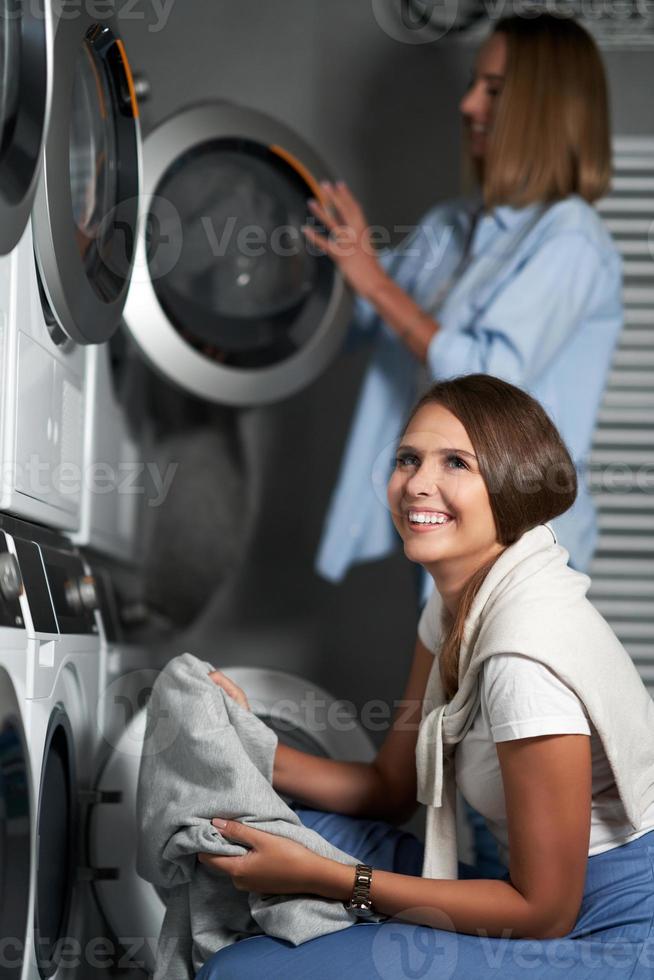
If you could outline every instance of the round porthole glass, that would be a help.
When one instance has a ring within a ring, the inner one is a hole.
[[[122,40],[117,33],[119,13],[109,16],[107,23],[93,23],[89,11],[78,9],[59,19],[54,35],[51,113],[53,124],[48,127],[39,182],[32,215],[32,228],[46,320],[78,344],[106,343],[119,326],[131,278],[137,238],[140,183],[140,135],[138,106],[131,71]]]
[[[268,147],[248,139],[224,138],[197,145],[177,159],[164,175],[156,189],[149,215],[150,230],[148,254],[149,271],[158,301],[178,333],[196,350],[225,366],[248,368],[267,366],[285,360],[305,346],[320,323],[333,286],[334,268],[332,261],[308,250],[301,227],[308,219],[307,198],[313,194],[295,168]],[[179,257],[171,270],[159,267],[167,258],[167,251],[156,246],[181,229]]]
[[[0,723],[0,935],[4,939],[12,938],[19,950],[26,937],[28,927],[31,854],[31,817],[29,787],[29,764],[21,730],[11,717]],[[22,972],[22,960],[12,954],[8,945],[1,976],[9,980],[19,980]],[[5,671],[3,687],[8,683]]]
[[[108,28],[94,26],[86,35],[79,51],[74,79],[70,123],[69,150],[71,197],[75,236],[86,274],[97,294],[107,302],[113,301],[124,287],[133,260],[136,203],[128,197],[137,188],[125,186],[125,153],[131,154],[134,137],[133,127],[121,127],[121,107],[125,102],[126,75],[117,41]],[[127,179],[133,184],[133,172]]]
[[[66,934],[73,892],[76,869],[75,841],[76,829],[76,795],[72,735],[67,715],[58,707],[51,718],[44,755],[37,830],[37,846],[38,866],[36,896],[34,942],[40,977],[49,978],[56,972],[63,950],[60,940]]]

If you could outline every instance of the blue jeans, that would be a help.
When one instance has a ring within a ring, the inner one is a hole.
[[[328,980],[355,977],[365,980],[466,980],[568,980],[651,980],[654,975],[654,831],[634,841],[588,859],[584,898],[574,930],[564,938],[539,941],[482,937],[445,931],[391,919],[381,923],[362,922],[298,945],[263,935],[250,936],[217,952],[204,966],[195,980]],[[422,868],[423,845],[415,836],[383,822],[366,820],[294,806],[303,824],[312,828],[338,847],[378,869],[419,876]],[[478,869],[459,865],[460,877],[482,877]]]

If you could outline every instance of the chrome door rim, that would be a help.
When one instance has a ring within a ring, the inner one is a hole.
[[[209,401],[235,405],[267,404],[289,396],[304,387],[320,373],[340,349],[351,314],[352,294],[340,275],[336,272],[331,294],[319,328],[304,347],[284,361],[258,369],[226,367],[202,355],[181,337],[161,307],[149,274],[147,251],[147,216],[160,181],[176,160],[201,144],[227,137],[238,137],[281,148],[297,161],[316,183],[329,176],[324,165],[313,151],[288,127],[258,111],[228,103],[208,103],[184,110],[171,117],[149,134],[143,144],[143,179],[135,267],[125,309],[125,322],[137,345],[155,370],[180,387]]]
[[[99,22],[76,4],[74,18],[60,20],[54,28],[52,92],[51,115],[59,122],[49,127],[43,151],[41,172],[34,203],[33,222],[35,250],[43,287],[52,312],[63,331],[76,342],[84,344],[106,342],[119,326],[134,261],[133,244],[130,264],[121,274],[122,286],[113,299],[102,300],[88,277],[75,236],[71,187],[69,146],[73,88],[79,51],[92,28],[108,29],[119,50],[125,77],[125,105],[130,102],[132,114],[127,117],[132,135],[125,148],[129,158],[121,168],[127,194],[124,199],[137,217],[140,179],[140,133],[137,104],[129,64],[116,26],[117,16],[108,17]],[[136,235],[135,226],[127,234]]]

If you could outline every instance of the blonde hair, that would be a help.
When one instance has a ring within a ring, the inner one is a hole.
[[[553,202],[575,193],[590,203],[605,195],[610,185],[612,168],[607,83],[600,54],[592,37],[574,20],[549,14],[529,18],[513,16],[497,21],[492,34],[502,33],[507,40],[507,60],[505,80],[499,99],[486,158],[478,173],[486,209],[503,204],[520,207],[537,202]]]

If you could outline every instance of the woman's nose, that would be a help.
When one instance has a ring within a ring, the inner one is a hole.
[[[481,92],[479,86],[475,84],[468,90],[461,100],[459,106],[461,113],[465,116],[470,118],[482,116],[484,112],[483,97]]]
[[[430,496],[434,494],[438,491],[438,476],[436,470],[428,468],[423,465],[411,475],[406,484],[406,495],[415,497],[422,496]]]

